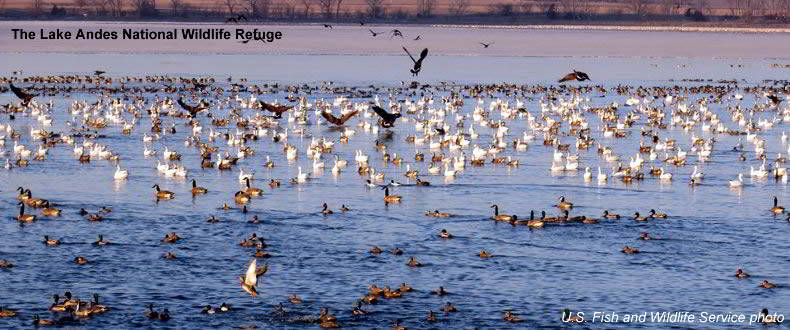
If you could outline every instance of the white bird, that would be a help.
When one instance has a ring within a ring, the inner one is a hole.
[[[691,176],[691,178],[695,180],[699,180],[704,178],[704,173],[702,172],[698,172],[698,169],[696,165],[694,166],[694,170]]]
[[[738,178],[735,180],[730,180],[729,182],[729,186],[732,187],[741,187],[743,184],[743,176],[742,174],[738,174]]]
[[[297,182],[301,183],[306,182],[308,175],[308,173],[303,173],[300,165],[298,168]]]
[[[245,174],[242,168],[238,177],[238,178],[240,182],[245,182],[246,179],[253,180],[254,180],[254,173],[249,173]]]
[[[120,166],[118,165],[117,164],[117,168],[114,174],[114,179],[117,180],[122,180],[127,178],[128,176],[128,170],[121,170]]]
[[[585,170],[584,177],[583,177],[585,181],[588,181],[592,179],[592,173],[590,169],[590,167],[586,167]]]
[[[598,167],[598,173],[597,178],[599,182],[606,182],[608,178],[607,174],[603,173],[600,167]]]

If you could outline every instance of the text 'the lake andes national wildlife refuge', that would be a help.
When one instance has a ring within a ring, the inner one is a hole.
[[[246,29],[240,28],[236,29],[214,28],[188,28],[160,30],[123,28],[119,31],[102,29],[89,30],[80,28],[75,31],[58,29],[47,29],[29,30],[16,28],[12,30],[14,40],[115,40],[119,39],[126,40],[176,40],[180,39],[187,40],[263,40],[269,42],[282,39],[283,35],[282,31],[269,31],[257,29]]]

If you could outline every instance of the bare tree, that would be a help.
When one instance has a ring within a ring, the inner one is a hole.
[[[277,13],[280,17],[292,19],[296,16],[296,5],[290,0],[282,0],[277,7],[279,8],[278,13]]]
[[[340,13],[341,5],[343,1],[344,0],[336,0],[336,4],[335,9],[336,7],[335,13],[335,17],[340,17]]]
[[[268,16],[271,8],[271,0],[243,0],[243,4],[244,8],[248,13],[252,17],[264,17]]]
[[[468,10],[470,4],[470,0],[450,0],[448,10],[451,14],[457,16],[461,16],[465,14]]]
[[[306,18],[307,17],[310,15],[310,9],[312,6],[314,2],[314,0],[300,0],[300,2],[302,5],[304,9],[303,14]]]
[[[105,0],[104,3],[106,10],[110,12],[113,16],[119,17],[123,15],[123,10],[125,5],[125,1],[123,0]]]
[[[318,0],[319,9],[324,16],[324,17],[328,19],[332,17],[334,6],[333,8],[334,0]]]
[[[237,8],[238,8],[239,4],[238,0],[224,0],[224,4],[227,9],[228,14],[233,15],[234,15]]]
[[[180,11],[182,8],[183,4],[182,0],[170,0],[170,4],[171,14],[173,16],[178,16],[181,14]]]
[[[45,5],[43,0],[32,0],[31,5],[31,10],[35,15],[39,15],[43,13],[44,9],[44,5]]]
[[[155,3],[154,0],[133,0],[132,5],[135,12],[137,13],[138,17],[145,17],[155,15],[156,13]]]
[[[433,15],[433,12],[436,4],[436,0],[418,0],[417,3],[417,15],[420,16],[425,17],[429,17]]]
[[[755,0],[730,0],[730,5],[732,9],[733,15],[738,16],[745,19],[750,19],[754,14]]]
[[[511,2],[500,2],[489,5],[489,9],[490,13],[502,16],[512,16],[515,11],[515,4]]]
[[[590,0],[562,0],[561,3],[563,8],[565,12],[569,14],[575,18],[580,18],[589,15],[593,8],[592,4]]]
[[[550,12],[552,9],[556,10],[556,8],[559,4],[558,0],[536,0],[534,1],[530,1],[531,5],[530,6],[534,5],[537,9],[539,13],[543,13],[547,15],[548,16],[550,16]],[[522,9],[525,5],[527,4],[522,4]]]
[[[368,14],[370,17],[377,18],[383,16],[384,12],[384,0],[366,0],[366,4],[368,9]]]

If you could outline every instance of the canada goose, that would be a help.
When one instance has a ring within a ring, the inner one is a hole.
[[[259,188],[251,187],[250,185],[250,181],[249,177],[244,179],[246,187],[243,191],[246,195],[251,196],[259,196],[263,194],[263,191]]]
[[[409,70],[411,72],[413,76],[418,76],[421,70],[423,59],[424,61],[428,54],[428,49],[426,48],[421,51],[419,59],[415,59],[404,46],[403,49],[414,63],[413,68]]]
[[[763,324],[777,324],[782,322],[779,317],[776,313],[772,314],[769,314],[769,312],[767,308],[763,308],[760,312],[758,318]]]
[[[173,259],[177,259],[177,256],[174,254],[170,252],[168,252],[163,255],[164,260],[165,259],[171,260]]]
[[[372,108],[376,114],[378,114],[381,118],[381,126],[386,128],[393,127],[396,120],[401,117],[400,113],[391,114],[382,108],[374,105]]]
[[[389,190],[387,186],[386,185],[383,189],[385,190],[385,194],[384,201],[387,203],[400,203],[402,196],[394,195],[389,195]]]
[[[39,315],[37,314],[35,314],[33,318],[33,320],[32,324],[35,326],[45,326],[52,325],[56,324],[56,322],[52,320],[40,319]]]
[[[20,208],[19,215],[16,217],[18,221],[23,222],[31,222],[35,220],[36,219],[36,215],[28,215],[24,214],[24,203],[19,201],[18,205],[20,205]]]
[[[513,217],[512,215],[503,214],[499,214],[498,205],[495,204],[490,207],[494,209],[494,214],[492,217],[493,220],[502,221],[510,221],[514,218]]]
[[[207,193],[208,191],[206,188],[197,186],[196,181],[195,179],[192,179],[192,187],[191,192],[193,195],[198,195]]]
[[[11,268],[15,265],[14,264],[4,259],[0,259],[0,268]]]
[[[778,286],[774,283],[770,282],[766,280],[763,280],[758,286],[758,287],[765,288],[775,288]]]
[[[48,200],[44,204],[44,208],[40,210],[41,214],[45,216],[60,216],[61,214],[61,210],[54,208],[50,207],[50,204]]]
[[[269,187],[273,189],[280,186],[281,184],[282,183],[278,180],[271,179],[269,183]]]
[[[151,187],[154,188],[156,189],[155,196],[157,200],[162,199],[168,200],[174,198],[174,193],[166,190],[160,190],[160,187],[156,184]]]
[[[319,320],[323,322],[327,322],[336,321],[336,317],[330,314],[328,308],[320,308]]]
[[[735,277],[740,279],[745,278],[747,278],[751,276],[743,270],[744,269],[739,268],[736,270]]]
[[[608,210],[604,210],[602,217],[604,218],[611,219],[620,219],[620,215],[619,214],[609,213],[609,211]]]
[[[425,213],[426,216],[433,217],[442,218],[446,218],[451,216],[451,214],[442,212],[437,211],[439,210],[435,210],[433,211],[429,211]]]
[[[320,213],[324,215],[329,215],[333,214],[333,211],[329,209],[327,203],[323,203],[323,208],[321,212]]]
[[[335,125],[340,126],[341,126],[347,121],[358,113],[358,110],[355,110],[343,115],[339,118],[335,117],[330,113],[327,111],[322,111],[321,114],[327,121]]]
[[[343,203],[341,206],[341,212],[347,212],[352,210],[346,206]]]
[[[170,320],[171,317],[168,309],[166,308],[165,307],[161,313],[159,313],[158,319],[161,321],[166,321]]]
[[[50,307],[49,309],[52,311],[57,312],[62,312],[66,310],[66,306],[64,302],[62,305],[59,301],[60,298],[58,294],[54,294],[53,297],[54,302],[53,303]]]
[[[249,196],[248,196],[242,191],[237,191],[234,195],[234,201],[238,204],[245,204],[249,202]]]
[[[653,209],[651,209],[649,214],[648,217],[652,218],[665,219],[668,217],[666,213],[655,213],[657,212]]]
[[[262,101],[258,101],[262,109],[271,112],[275,114],[275,118],[281,118],[283,113],[293,108],[295,106],[291,105],[290,106],[284,105],[275,105],[266,103]]]
[[[96,241],[92,243],[93,245],[102,246],[108,245],[112,244],[108,241],[106,241],[103,239],[103,235],[99,234],[98,237],[97,241]]]
[[[573,208],[573,203],[567,202],[565,200],[565,196],[560,196],[559,199],[559,201],[555,206],[561,209],[567,210]]]
[[[573,72],[566,75],[557,81],[560,83],[574,80],[581,81],[590,80],[589,76],[586,73],[574,70],[573,71]]]
[[[415,185],[418,186],[430,186],[430,182],[419,180],[421,179],[417,178],[416,179]]]
[[[776,196],[774,196],[773,199],[773,207],[771,210],[772,213],[776,214],[780,214],[784,212],[785,210],[785,208],[781,206],[778,206],[778,200]]]
[[[181,237],[174,232],[169,232],[171,233],[167,233],[161,241],[165,243],[174,243],[181,239]]]
[[[647,221],[648,219],[647,217],[641,216],[640,216],[639,212],[635,212],[633,219],[633,220],[638,221]]]
[[[44,244],[49,245],[57,245],[61,244],[61,241],[56,239],[50,239],[48,235],[45,235],[44,238]]]

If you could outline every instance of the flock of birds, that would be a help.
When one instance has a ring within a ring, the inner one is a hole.
[[[733,162],[746,161],[746,150],[753,149],[752,159],[762,163],[749,176],[787,181],[786,158],[780,153],[774,160],[765,152],[766,140],[761,134],[790,119],[787,81],[770,86],[740,88],[731,83],[690,87],[570,86],[466,85],[404,83],[401,88],[312,87],[250,84],[243,79],[223,85],[212,78],[134,77],[106,78],[101,70],[92,75],[1,78],[19,101],[6,104],[1,111],[8,116],[0,125],[0,157],[4,157],[6,170],[18,171],[45,161],[51,148],[68,148],[79,163],[109,160],[116,169],[112,180],[129,180],[129,171],[122,168],[123,159],[142,156],[126,154],[103,145],[100,139],[116,131],[129,136],[143,132],[144,156],[158,159],[159,151],[149,147],[164,135],[175,133],[179,124],[191,133],[182,143],[202,159],[198,169],[180,163],[182,154],[165,146],[155,168],[164,178],[189,177],[197,170],[234,171],[239,164],[269,168],[277,166],[268,156],[256,166],[254,150],[262,144],[276,144],[289,161],[304,157],[312,160],[313,173],[298,168],[297,175],[285,181],[293,185],[305,184],[326,167],[323,156],[335,154],[331,174],[340,176],[353,162],[368,188],[382,189],[381,201],[395,205],[410,197],[390,193],[405,185],[423,187],[432,185],[425,176],[455,177],[471,167],[500,166],[517,170],[522,161],[512,157],[538,145],[553,150],[553,160],[545,170],[557,174],[584,170],[583,180],[605,185],[615,180],[628,184],[651,176],[661,181],[677,180],[679,170],[693,164],[689,185],[704,183],[703,165],[716,152],[733,158]],[[593,224],[626,218],[602,208],[600,216],[571,214],[575,204],[561,195],[555,205],[558,215],[530,211],[528,216],[500,213],[500,205],[491,205],[491,220],[537,230],[556,224]],[[57,294],[49,310],[65,316],[53,321],[33,317],[33,325],[68,324],[112,310],[95,299],[82,302],[67,291],[63,302]],[[39,217],[59,217],[63,211],[53,203],[25,187],[17,187],[19,212],[13,219],[25,224],[35,223]],[[236,204],[246,212],[250,200],[264,196],[264,189],[254,186],[255,173],[238,169],[238,189],[222,207]],[[369,313],[362,306],[409,294],[411,287],[404,283],[396,289],[371,286],[348,313],[357,316]],[[46,96],[77,93],[95,94],[96,103],[79,100],[57,107],[71,116],[67,131],[51,131],[56,104]],[[736,146],[715,150],[716,138],[704,138],[691,134],[688,142],[662,137],[669,128],[744,137]],[[239,279],[239,289],[254,297],[260,295],[261,276],[277,276],[253,259]],[[376,136],[374,156],[357,149],[353,160],[341,158],[334,150],[354,138],[360,131]],[[185,192],[162,190],[158,184],[151,186],[155,202],[177,199],[183,194],[198,198],[213,189],[199,186],[193,176],[190,189]],[[397,138],[415,146],[415,155],[399,155],[388,150],[395,141],[393,127],[399,124],[413,126],[413,134]],[[308,148],[300,150],[288,140],[306,136],[305,126],[325,124],[331,126],[326,136],[312,136]],[[375,161],[407,167],[401,174],[412,183],[400,183],[375,168]],[[596,179],[590,167],[580,165],[580,153],[591,153],[612,167],[609,173],[598,167]],[[325,307],[312,321],[327,329],[343,325]],[[593,95],[622,95],[626,104],[593,105],[589,98]],[[671,218],[666,214],[652,209],[644,215],[634,211],[631,221],[651,221]],[[256,256],[266,256],[264,240],[254,234],[239,244],[256,248]],[[616,151],[610,142],[625,138],[639,133],[640,144]],[[150,319],[169,321],[170,310],[156,311],[151,304],[143,313]],[[588,74],[575,70],[559,79],[560,83],[591,80]],[[410,71],[416,77],[429,51],[425,48],[416,59],[404,48],[414,64]],[[112,209],[104,208],[96,212],[77,211],[89,221],[99,221]],[[230,312],[234,308],[224,303],[218,307],[205,306],[200,313],[208,314]],[[23,132],[14,120],[22,115],[38,126]],[[284,104],[258,99],[261,94],[287,95]],[[337,95],[333,100],[307,98],[320,90]],[[445,219],[455,215],[432,209],[425,216]],[[728,186],[740,190],[745,184],[740,173]],[[774,196],[771,214],[787,214]],[[507,322],[524,321],[507,309],[502,319]],[[527,129],[515,134],[509,131],[515,122],[524,122]],[[164,236],[164,244],[181,239],[175,231]],[[283,182],[272,178],[268,183],[270,190],[280,189]],[[15,317],[18,312],[2,307],[0,317]],[[454,235],[445,229],[436,234],[440,239],[452,239]],[[334,213],[326,202],[318,213],[329,216]],[[435,311],[426,311],[428,322],[440,321]],[[457,309],[448,301],[440,310],[449,314]],[[412,255],[406,265],[419,268],[422,264]],[[61,242],[46,236],[43,243],[55,246]],[[620,252],[638,254],[637,248],[626,246]],[[764,323],[777,322],[764,310]],[[777,285],[766,280],[759,286],[772,289]],[[493,254],[482,249],[479,258],[491,258]],[[448,293],[442,286],[432,293],[443,296]],[[2,260],[0,267],[14,267],[12,261]],[[641,233],[639,240],[654,239],[649,233]],[[755,100],[751,107],[743,101],[748,95]],[[710,110],[714,105],[727,109],[723,113]],[[288,301],[297,305],[301,298],[292,295]],[[537,102],[536,109],[527,109],[527,101]],[[95,245],[111,244],[100,236]],[[376,255],[383,251],[373,246],[369,253]],[[739,268],[737,278],[749,277]],[[339,212],[352,211],[344,203]],[[75,263],[90,262],[77,256]],[[601,122],[597,128],[589,123],[594,120]],[[417,148],[429,148],[429,156]],[[25,212],[31,208],[39,214]]]

